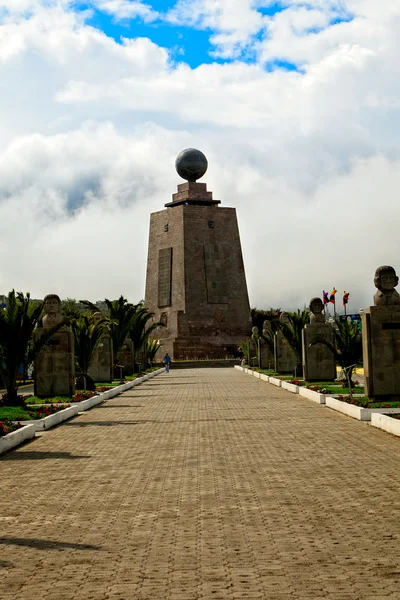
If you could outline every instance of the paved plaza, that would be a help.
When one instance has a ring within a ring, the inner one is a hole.
[[[236,600],[245,599],[286,600],[400,600],[400,439],[232,369],[175,370],[159,376],[51,431],[0,459],[0,563],[2,600]]]

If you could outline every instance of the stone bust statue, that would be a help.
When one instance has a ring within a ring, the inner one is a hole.
[[[268,335],[268,332],[271,332],[271,324],[269,320],[265,320],[263,323],[263,335],[266,336]]]
[[[54,294],[48,294],[44,299],[44,305],[45,315],[42,320],[42,327],[47,328],[57,325],[63,321],[63,318],[61,314],[61,301],[58,295]]]
[[[102,321],[104,319],[104,315],[100,312],[95,312],[97,313],[93,313],[93,321],[97,323],[98,322]]]
[[[394,268],[390,266],[382,266],[376,269],[374,281],[375,286],[378,290],[374,296],[374,306],[391,305],[400,305],[400,294],[394,289],[398,285],[399,279]]]
[[[258,339],[259,335],[259,330],[257,326],[254,326],[252,329],[252,338],[254,339]]]
[[[310,324],[319,323],[325,323],[325,319],[323,314],[324,308],[323,302],[320,298],[316,297],[311,299],[309,308],[310,310]]]
[[[282,312],[279,317],[279,321],[283,323],[289,324],[290,323],[288,314],[286,312]]]

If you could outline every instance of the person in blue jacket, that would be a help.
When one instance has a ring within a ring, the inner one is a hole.
[[[171,358],[167,352],[164,357],[165,371],[166,372],[168,373],[170,368]]]

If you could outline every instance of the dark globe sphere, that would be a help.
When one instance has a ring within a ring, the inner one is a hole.
[[[206,173],[208,166],[208,162],[206,156],[200,151],[196,149],[191,148],[181,151],[176,160],[175,165],[178,174],[184,179],[191,182],[194,182],[202,177]]]

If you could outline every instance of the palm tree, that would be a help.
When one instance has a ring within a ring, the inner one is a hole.
[[[356,322],[346,320],[343,322],[336,322],[333,326],[335,337],[335,342],[336,346],[334,346],[328,341],[322,338],[319,340],[315,340],[312,344],[322,343],[330,349],[334,355],[337,362],[345,373],[347,371],[348,382],[353,386],[352,378],[353,370],[362,357],[362,334]]]
[[[294,312],[288,312],[287,314],[289,323],[281,322],[280,325],[282,334],[286,343],[293,351],[295,355],[297,375],[302,375],[302,364],[303,360],[302,341],[302,332],[306,324],[309,324],[310,315],[309,311],[305,309],[305,310]]]
[[[108,310],[108,317],[112,323],[110,326],[110,333],[113,343],[113,349],[114,357],[117,356],[128,335],[131,328],[132,320],[136,311],[144,304],[142,302],[134,305],[121,295],[119,299],[112,301],[105,299]],[[88,307],[93,312],[100,312],[98,306],[88,301],[81,301],[81,303]]]
[[[72,321],[71,326],[74,336],[75,359],[78,367],[87,384],[87,389],[93,388],[93,381],[88,375],[88,371],[95,354],[97,348],[102,338],[106,332],[110,330],[111,323],[108,318],[98,321],[94,320],[92,314],[82,314],[79,318]]]
[[[18,386],[17,375],[21,366],[25,368],[32,363],[43,347],[49,340],[62,326],[67,325],[67,320],[43,331],[40,336],[35,336],[34,331],[40,323],[43,311],[44,302],[37,303],[30,300],[30,294],[16,293],[13,289],[8,295],[5,309],[0,310],[0,375],[6,388],[7,394],[6,401],[8,405],[17,405],[22,402],[18,394]]]
[[[145,350],[148,361],[151,363],[154,361],[155,356],[157,352],[161,347],[159,340],[156,340],[150,338],[146,340],[145,345]]]
[[[154,317],[154,313],[150,312],[141,302],[140,304],[135,306],[136,309],[133,315],[129,332],[129,336],[133,343],[133,361],[135,366],[138,353],[145,345],[151,334],[155,330],[159,327],[165,326],[165,324],[160,322],[155,322],[148,326],[148,322]]]

